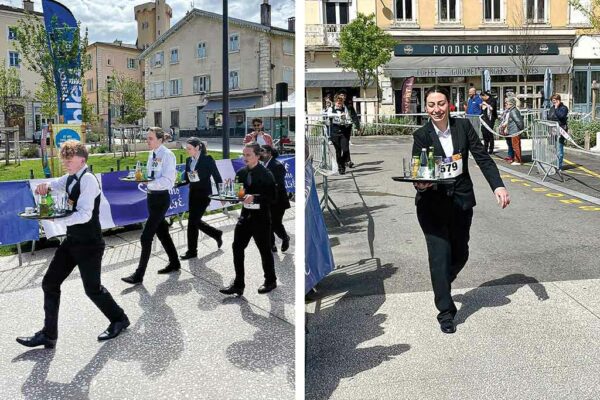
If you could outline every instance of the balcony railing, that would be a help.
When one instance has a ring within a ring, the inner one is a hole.
[[[341,29],[344,25],[334,24],[310,24],[305,26],[305,46],[316,46],[339,47],[339,37]]]

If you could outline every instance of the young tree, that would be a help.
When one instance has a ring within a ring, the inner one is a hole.
[[[520,50],[517,54],[510,56],[512,62],[523,77],[525,88],[524,94],[527,96],[527,85],[528,77],[532,68],[535,64],[539,53],[539,41],[536,32],[535,25],[531,24],[523,13],[520,8],[513,14],[512,29],[514,36],[514,42],[519,46]],[[526,103],[529,105],[526,97]],[[519,93],[515,93],[517,96]]]
[[[26,13],[24,18],[20,19],[17,24],[17,39],[15,45],[16,49],[25,61],[25,68],[40,75],[42,79],[42,84],[36,92],[36,96],[42,103],[42,112],[47,117],[54,117],[70,93],[63,89],[61,97],[57,97],[55,78],[59,73],[66,75],[67,79],[81,79],[85,71],[91,70],[91,56],[86,54],[85,50],[88,43],[88,37],[87,30],[82,38],[79,26],[71,37],[71,29],[53,29],[53,34],[49,39],[44,24],[36,15]],[[49,52],[48,43],[52,46],[55,57]],[[58,24],[54,18],[52,24]],[[80,58],[80,63],[75,62]]]
[[[139,82],[122,74],[115,71],[111,77],[111,104],[117,111],[119,116],[116,118],[116,122],[123,124],[133,124],[137,122],[145,116],[145,102],[143,90],[143,85]],[[107,102],[108,92],[105,90],[103,94],[103,100]]]
[[[6,67],[6,59],[0,64],[0,110],[3,114],[5,122],[7,121],[9,116],[12,112],[13,106],[23,105],[25,99],[21,92],[21,82],[19,74],[15,68],[10,67]]]
[[[365,94],[369,83],[375,83],[377,91],[377,98],[380,99],[380,90],[378,80],[378,71],[381,66],[388,62],[391,58],[393,48],[396,43],[392,37],[377,26],[374,14],[368,15],[358,13],[357,17],[353,21],[342,28],[340,34],[340,49],[337,55],[341,65],[346,70],[351,70],[357,73],[361,88]]]

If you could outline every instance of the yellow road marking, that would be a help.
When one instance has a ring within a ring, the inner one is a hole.
[[[599,178],[600,178],[600,174],[599,174],[588,169],[582,166],[578,166],[577,168],[592,176]],[[566,159],[563,159],[563,163],[564,162],[570,165],[575,165],[577,164]]]

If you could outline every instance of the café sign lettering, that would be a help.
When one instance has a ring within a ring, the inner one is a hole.
[[[503,43],[483,43],[469,44],[444,43],[440,44],[400,44],[395,46],[394,52],[395,56],[464,56],[468,55],[483,56],[492,56],[539,55],[559,55],[558,45],[553,43],[531,43],[525,44]]]

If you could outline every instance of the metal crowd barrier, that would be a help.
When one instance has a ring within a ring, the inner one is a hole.
[[[554,121],[540,120],[534,120],[532,127],[532,165],[528,173],[530,175],[534,167],[537,167],[540,174],[544,174],[542,182],[550,175],[557,173],[561,181],[565,181],[559,168],[557,146],[560,135],[558,122]]]
[[[328,177],[338,172],[334,157],[335,151],[332,151],[327,133],[327,127],[322,123],[307,123],[305,129],[306,142],[308,146],[308,153],[307,158],[313,165],[315,172],[323,177],[323,194],[320,200],[322,210],[327,209],[338,223],[340,226],[344,226],[339,218],[340,210],[331,198],[328,192]]]
[[[480,140],[484,139],[482,133],[481,128],[481,121],[479,115],[475,115],[467,114],[463,117],[470,121]]]

